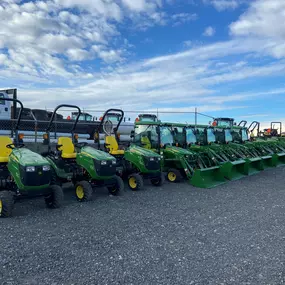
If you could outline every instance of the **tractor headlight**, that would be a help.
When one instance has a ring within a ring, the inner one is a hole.
[[[116,160],[112,160],[112,164],[115,165],[116,164]]]
[[[162,159],[159,157],[158,160],[159,161]]]
[[[101,161],[101,165],[106,165],[107,163],[107,161]]]
[[[42,169],[44,170],[42,171],[50,171],[50,166],[48,165],[44,165]]]
[[[30,166],[26,167],[26,172],[35,172],[35,167],[33,166]]]
[[[151,161],[153,161],[156,160],[152,157],[148,159]]]

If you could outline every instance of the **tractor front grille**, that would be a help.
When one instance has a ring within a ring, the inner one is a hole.
[[[160,169],[160,160],[159,162],[158,158],[154,158],[154,160],[150,160],[148,157],[144,157],[144,160],[146,168],[151,171],[159,171]]]
[[[21,167],[20,174],[22,183],[26,186],[40,186],[50,184],[51,174],[51,172],[49,171],[44,171],[42,170],[42,166],[36,166],[34,172],[27,172],[25,167]]]
[[[103,177],[106,176],[114,176],[116,173],[116,164],[112,164],[112,161],[107,159],[106,164],[102,165],[101,162],[94,159],[94,164],[96,171],[98,175]]]

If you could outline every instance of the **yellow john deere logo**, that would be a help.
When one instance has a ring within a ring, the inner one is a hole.
[[[40,175],[42,175],[42,172],[40,171],[37,173]]]

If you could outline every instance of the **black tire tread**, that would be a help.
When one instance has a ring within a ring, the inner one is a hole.
[[[124,189],[124,183],[121,177],[120,177],[116,175],[115,175],[114,179],[116,180],[114,185],[110,186],[107,187],[108,190],[111,195],[116,196],[120,194]],[[115,189],[114,187],[115,185]]]
[[[12,216],[12,214],[14,207],[14,199],[13,192],[4,190],[0,192],[0,198],[2,202],[2,212],[0,215],[1,218],[4,218]]]
[[[87,202],[92,200],[93,194],[93,189],[91,185],[88,181],[82,180],[84,181],[77,182],[75,185],[75,190],[77,186],[80,185],[83,187],[84,195],[82,199],[79,199],[77,196],[77,200],[81,202]]]
[[[169,169],[166,176],[168,181],[172,183],[177,183],[181,182],[182,178],[183,178],[179,170],[175,169],[171,169],[173,168]],[[168,173],[171,172],[175,173],[176,177],[176,180],[174,181],[170,181],[168,178]]]
[[[134,191],[142,190],[144,186],[144,183],[143,178],[140,174],[136,173],[134,173],[130,175],[128,179],[129,181],[129,178],[134,177],[136,180],[137,186],[136,188],[132,188],[129,186],[130,189]]]
[[[45,202],[47,207],[53,209],[59,208],[62,206],[64,198],[64,194],[62,188],[58,185],[50,185],[51,192],[49,196],[45,197]]]
[[[159,187],[163,185],[165,181],[165,177],[161,172],[160,175],[157,177],[153,178],[150,180],[152,184],[153,185]]]

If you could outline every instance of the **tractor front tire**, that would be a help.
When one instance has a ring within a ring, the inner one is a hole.
[[[135,174],[131,174],[128,178],[128,184],[130,189],[134,191],[141,190],[143,189],[144,184],[142,176],[140,174],[134,173]]]
[[[179,170],[175,169],[169,169],[169,171],[167,173],[167,179],[169,182],[176,183],[180,182],[182,180],[182,176]]]
[[[64,197],[63,189],[58,185],[51,185],[50,188],[51,191],[49,195],[45,197],[45,202],[47,207],[53,209],[59,208],[61,207],[63,203]]]
[[[165,177],[162,173],[157,177],[153,178],[150,180],[152,184],[153,185],[158,187],[163,185],[165,181]]]
[[[62,184],[58,178],[56,173],[55,169],[51,168],[51,184],[53,185],[57,185],[62,186]]]
[[[75,187],[76,197],[79,202],[84,202],[91,201],[92,199],[93,194],[93,190],[91,184],[87,181],[81,181],[77,183],[76,182]]]
[[[115,183],[112,185],[107,187],[108,190],[110,194],[116,196],[120,194],[124,189],[124,183],[121,177],[120,177],[116,175],[114,178],[115,179]]]
[[[0,218],[4,218],[9,217],[11,216],[14,208],[14,199],[13,192],[9,191],[1,191],[0,194]]]

